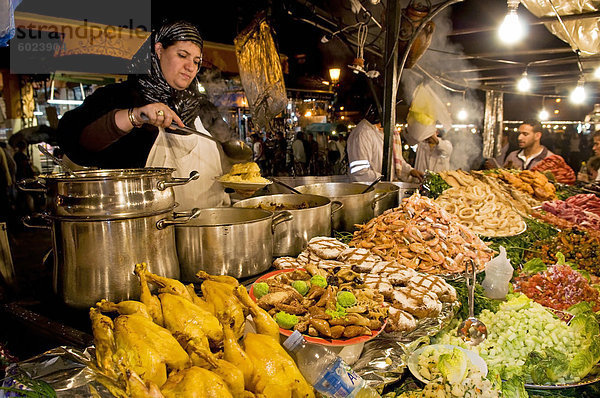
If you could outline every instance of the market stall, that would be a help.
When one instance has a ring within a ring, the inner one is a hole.
[[[223,236],[233,235],[234,241],[223,240],[217,245],[230,259],[198,255],[175,275],[152,269],[153,256],[140,252],[137,266],[115,260],[111,268],[132,276],[122,298],[87,289],[95,297],[60,295],[69,306],[90,308],[87,326],[94,338],[63,326],[64,344],[41,355],[7,366],[3,387],[9,390],[55,390],[59,396],[96,393],[102,396],[185,396],[202,390],[220,396],[311,396],[324,388],[314,373],[305,368],[291,339],[303,339],[305,353],[318,348],[349,363],[348,374],[366,394],[380,393],[388,397],[417,397],[444,391],[445,396],[466,396],[467,391],[476,391],[475,396],[535,396],[551,389],[554,395],[598,396],[600,337],[596,311],[600,309],[597,283],[600,273],[595,263],[598,246],[598,198],[581,187],[553,183],[546,174],[502,169],[482,172],[451,171],[428,175],[419,192],[405,192],[380,215],[370,214],[351,233],[332,229],[333,214],[343,208],[344,197],[362,195],[350,189],[334,198],[321,195],[294,194],[260,195],[210,216],[211,208],[170,218],[169,185],[162,191],[150,191],[164,202],[167,210],[157,209],[161,222],[183,229],[210,228],[211,217]],[[59,203],[85,203],[80,187],[85,179],[113,181],[96,186],[110,187],[133,179],[158,179],[145,187],[171,183],[169,171],[151,175],[99,173],[42,181],[58,185],[49,195],[62,195]],[[267,222],[271,239],[261,238],[274,263],[256,267],[257,259],[266,256],[259,250],[229,251],[256,234],[239,234],[234,227],[249,228],[257,222]],[[303,223],[301,250],[281,251],[274,257],[275,247],[291,249],[288,233],[299,230],[291,223],[316,210],[326,212],[309,218],[329,221],[325,229]],[[91,207],[56,207],[50,220],[55,222],[110,223],[95,216],[85,222],[77,211],[93,212]],[[461,322],[473,315],[486,326],[476,332],[484,339],[477,345]],[[468,268],[478,273],[473,286],[473,314],[469,314]],[[397,192],[362,184],[330,182],[354,185],[381,197]],[[69,290],[70,277],[58,278],[59,293]],[[312,181],[287,179],[286,184],[298,187]],[[374,209],[375,199],[366,195],[363,206]],[[55,259],[62,267],[70,261],[68,255]],[[129,222],[124,210],[115,223]],[[200,238],[191,247],[206,251]],[[240,217],[242,211],[253,212],[252,217]],[[56,328],[56,321],[47,320],[50,328]],[[103,268],[100,259],[92,269]],[[69,211],[79,218],[69,221]]]

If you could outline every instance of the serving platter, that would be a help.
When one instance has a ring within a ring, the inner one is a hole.
[[[216,180],[225,188],[230,188],[235,190],[248,191],[252,190],[255,191],[263,188],[274,183],[268,179],[268,182],[259,182],[255,183],[249,182],[243,182],[221,181],[218,177]]]
[[[302,334],[305,340],[309,343],[330,346],[348,346],[366,342],[376,337],[386,328],[387,319],[383,324],[379,330],[372,330],[371,335],[364,335],[346,339],[331,339],[320,337],[314,337],[304,333]],[[291,272],[298,270],[304,270],[302,267],[297,269],[286,269],[273,271],[264,275],[257,279],[254,283],[256,283],[262,282],[279,274]],[[293,330],[284,329],[280,327],[279,330],[281,335],[290,336],[293,332]],[[254,293],[254,284],[250,288],[249,294],[252,300],[257,301],[257,299]]]

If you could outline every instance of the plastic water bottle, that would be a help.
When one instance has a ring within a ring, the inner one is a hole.
[[[580,181],[585,182],[589,182],[589,177],[588,175],[586,162],[585,161],[581,163],[581,167],[578,173],[577,179]]]
[[[485,278],[482,285],[486,297],[494,299],[504,299],[508,293],[510,281],[513,275],[514,270],[508,258],[507,259],[505,248],[502,246],[499,246],[500,254],[487,263],[485,269]]]
[[[357,374],[339,357],[325,346],[310,344],[307,343],[301,333],[296,331],[282,344],[286,349],[295,355],[298,368],[306,379],[320,393],[331,398],[376,398],[380,397],[376,390],[368,386],[364,380]]]

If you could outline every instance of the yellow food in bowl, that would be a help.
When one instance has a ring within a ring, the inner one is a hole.
[[[245,163],[234,164],[230,172],[222,176],[219,180],[223,182],[255,183],[269,183],[269,181],[261,176],[259,166],[254,162],[249,162]]]

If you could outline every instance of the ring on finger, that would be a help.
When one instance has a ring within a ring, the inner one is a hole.
[[[157,110],[156,113],[157,116],[164,116],[164,111],[162,110]]]

